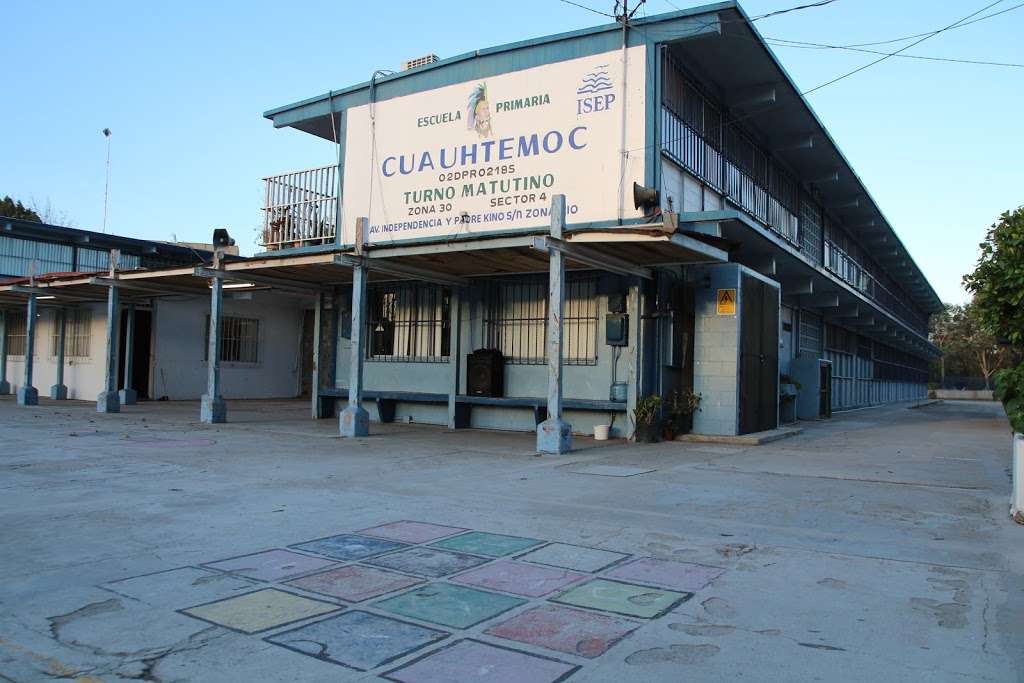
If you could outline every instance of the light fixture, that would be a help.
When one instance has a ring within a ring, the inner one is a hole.
[[[49,300],[56,299],[56,295],[46,295],[44,296],[37,296],[36,299],[39,300]]]
[[[232,283],[224,284],[223,287],[225,289],[238,289],[255,287],[253,283],[244,282],[246,283]]]

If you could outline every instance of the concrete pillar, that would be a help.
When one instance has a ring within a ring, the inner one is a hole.
[[[311,415],[313,419],[319,419],[322,415],[320,392],[321,384],[321,365],[323,361],[321,350],[323,342],[324,326],[325,321],[324,314],[324,300],[325,296],[323,292],[319,292],[316,296],[314,307],[313,355],[312,362],[311,393]]]
[[[119,393],[119,398],[121,405],[134,405],[137,400],[137,392],[132,387],[133,366],[134,362],[135,312],[135,305],[129,304],[126,311],[126,333],[124,343],[124,373],[121,391]]]
[[[456,400],[459,391],[461,354],[460,344],[461,340],[461,297],[458,289],[453,287],[450,294],[449,305],[449,359],[450,367],[448,401],[448,429],[455,429],[463,426],[458,418],[458,408]]]
[[[221,277],[213,277],[211,281],[211,304],[209,320],[209,336],[207,354],[208,376],[208,384],[207,391],[201,398],[201,421],[205,423],[214,424],[226,422],[226,403],[221,395],[219,370],[222,327],[223,281]]]
[[[11,389],[9,381],[7,379],[7,361],[8,357],[7,346],[7,315],[6,311],[0,311],[0,395],[6,395],[10,394]]]
[[[33,406],[38,404],[38,391],[32,384],[32,380],[34,361],[34,350],[37,308],[36,296],[32,293],[28,297],[26,319],[26,335],[23,385],[18,388],[16,398],[17,405]]]
[[[339,414],[339,431],[343,437],[361,437],[369,434],[369,414],[362,406],[363,378],[363,367],[365,352],[365,324],[367,277],[365,266],[360,265],[353,268],[352,307],[352,318],[350,344],[350,365],[348,406]],[[359,219],[358,230],[362,230],[365,219]]]
[[[1013,436],[1012,479],[1011,516],[1019,524],[1024,524],[1024,434],[1016,433]]]
[[[67,399],[68,393],[67,387],[64,383],[64,374],[66,339],[66,325],[67,311],[64,309],[59,309],[56,314],[57,333],[56,366],[56,383],[50,387],[50,398],[56,400],[63,400]]]
[[[628,326],[629,345],[627,349],[628,359],[627,397],[626,414],[627,433],[626,437],[632,441],[636,440],[635,410],[642,390],[641,381],[642,372],[643,322],[641,294],[640,290],[641,284],[638,279],[634,278],[629,285],[627,304],[627,311],[629,315]]]
[[[120,411],[120,402],[116,385],[118,338],[119,334],[119,292],[117,287],[110,286],[108,290],[106,337],[106,357],[104,383],[104,391],[100,393],[97,399],[97,411],[104,413],[115,413]]]
[[[565,265],[564,254],[552,248],[549,252],[549,289],[547,343],[548,381],[547,419],[537,426],[537,452],[558,454],[569,452],[572,447],[571,425],[562,419],[562,326],[565,296]],[[565,222],[566,208],[564,195],[557,194],[552,197],[550,234],[553,238],[562,239]]]

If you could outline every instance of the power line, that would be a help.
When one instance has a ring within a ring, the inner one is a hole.
[[[838,0],[820,0],[817,2],[807,4],[774,11],[761,15],[750,18],[750,21],[755,21],[791,12],[805,9],[821,7],[837,1]]]
[[[859,47],[868,47],[895,43],[933,34],[937,31],[926,32],[880,41],[851,44],[841,46],[846,48]],[[1024,2],[1005,9],[968,21],[960,23],[948,30],[952,30],[962,28],[1003,14],[1024,7]]]
[[[881,55],[889,54],[882,51],[862,48],[823,44],[792,40],[772,38],[766,38],[767,42],[776,46],[805,49],[835,49]],[[904,54],[895,54],[901,58],[982,65],[1005,67],[1024,68],[1024,64],[954,58]]]
[[[587,10],[596,14],[614,19],[618,19],[616,16],[576,2],[569,0],[559,0],[563,3]]]
[[[801,94],[805,96],[809,94],[847,78],[878,64],[939,34],[950,29],[1000,3],[1004,0],[997,0],[988,5],[945,27],[929,34],[891,53],[886,53],[881,57],[812,88],[804,91]]]

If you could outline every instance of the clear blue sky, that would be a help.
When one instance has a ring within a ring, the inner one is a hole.
[[[268,109],[366,80],[375,68],[397,69],[401,60],[431,52],[445,57],[488,46],[604,23],[606,18],[555,0],[412,2],[178,2],[174,3],[13,1],[4,4],[5,33],[0,48],[6,98],[0,112],[0,193],[50,204],[80,227],[98,229],[102,223],[105,145],[101,129],[114,130],[108,231],[145,238],[207,241],[214,226],[227,226],[247,253],[254,251],[265,175],[330,163],[335,152],[329,143],[292,130],[276,130],[260,114]],[[1000,213],[1024,203],[1024,70],[895,58],[811,95],[810,101],[941,296],[950,301],[964,300],[959,277],[973,266],[984,232]],[[882,40],[940,28],[992,1],[839,0],[831,4],[757,22],[765,36],[837,44]],[[911,54],[1024,63],[1024,13],[1023,9],[934,37],[907,52]],[[873,59],[873,55],[776,47],[775,51],[800,88],[807,89]],[[751,16],[798,4],[800,0],[751,0],[742,5]],[[694,5],[684,0],[649,0],[642,11],[651,14]],[[613,0],[580,0],[610,13]],[[1005,0],[989,12],[1013,6],[1020,0]]]

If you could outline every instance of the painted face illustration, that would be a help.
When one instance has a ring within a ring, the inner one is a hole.
[[[488,137],[492,134],[491,127],[491,116],[487,96],[486,85],[481,83],[474,88],[470,95],[467,108],[467,128],[476,130],[480,137]]]

